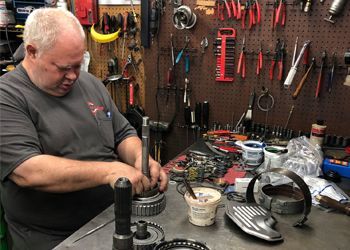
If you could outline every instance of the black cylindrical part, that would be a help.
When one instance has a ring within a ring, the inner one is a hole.
[[[196,126],[197,124],[200,128],[202,125],[202,120],[201,122],[202,114],[202,103],[198,102],[197,102],[195,106],[195,116]]]
[[[125,177],[121,177],[115,182],[114,187],[114,195],[115,203],[114,207],[115,217],[115,232],[113,236],[113,250],[128,250],[133,249],[133,234],[131,231],[131,224],[132,202],[132,186],[129,180]]]
[[[191,108],[188,106],[187,105],[184,109],[184,117],[186,126],[190,126],[191,124]]]
[[[202,108],[203,114],[203,126],[205,130],[209,129],[209,105],[208,101],[204,101],[203,104]]]
[[[115,202],[114,206],[115,218],[115,233],[123,235],[131,234],[131,228],[130,230],[131,224],[132,202],[132,186],[130,182],[127,178],[123,177],[117,180],[115,184],[114,195]]]

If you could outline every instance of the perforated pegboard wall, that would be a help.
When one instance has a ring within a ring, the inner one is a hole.
[[[288,128],[298,131],[309,132],[312,124],[318,119],[325,120],[327,127],[327,133],[346,136],[350,136],[350,100],[349,96],[350,87],[343,85],[347,71],[344,62],[344,54],[350,47],[350,4],[348,3],[334,25],[322,20],[328,16],[328,10],[332,1],[327,1],[322,5],[317,1],[313,1],[312,10],[308,13],[301,12],[298,5],[293,3],[298,1],[287,1],[287,20],[284,28],[279,26],[274,30],[270,29],[273,9],[272,1],[259,1],[262,9],[262,21],[260,26],[255,26],[250,30],[241,28],[241,21],[229,20],[222,21],[217,18],[213,8],[201,8],[193,1],[183,1],[183,4],[190,6],[198,18],[196,26],[190,30],[176,30],[172,23],[173,6],[167,2],[166,10],[162,17],[160,34],[150,49],[145,50],[144,54],[146,82],[146,108],[153,119],[157,119],[156,105],[155,98],[157,86],[165,86],[167,69],[171,67],[170,50],[170,34],[174,34],[174,43],[176,50],[175,56],[184,45],[186,35],[191,38],[189,48],[191,65],[188,77],[191,89],[191,103],[193,110],[195,102],[210,101],[210,125],[214,121],[219,121],[222,125],[231,124],[236,124],[243,112],[247,110],[249,94],[254,88],[258,98],[263,85],[268,88],[275,100],[275,105],[268,115],[268,123],[285,126],[291,105],[295,106]],[[286,43],[285,77],[290,69],[295,40],[299,36],[299,51],[303,42],[311,39],[310,62],[312,57],[316,58],[317,66],[312,72],[297,99],[293,100],[291,96],[302,77],[305,68],[301,65],[290,89],[285,89],[277,79],[269,81],[269,69],[277,38],[282,39]],[[244,34],[246,38],[247,62],[247,78],[243,80],[235,74],[235,81],[230,83],[219,83],[215,81],[216,58],[213,52],[213,42],[217,34],[217,29],[222,27],[234,27],[237,31],[237,41],[235,53],[235,71],[236,69],[242,41]],[[325,77],[331,65],[331,53],[336,52],[337,65],[335,69],[335,76],[331,93],[326,92],[326,78],[323,84],[320,99],[314,99],[319,69],[323,50],[327,50],[328,58]],[[172,92],[162,91],[163,98],[159,98],[160,120],[169,120],[174,109],[172,97]],[[262,73],[259,77],[255,76],[256,59],[261,41],[264,54],[264,59]],[[179,89],[184,87],[184,64],[183,59],[176,67],[176,84]],[[253,121],[257,123],[265,123],[265,113],[261,111],[254,104],[253,113]],[[180,103],[176,124],[183,125],[183,93],[180,89],[178,98]],[[203,37],[207,37],[209,41],[209,48],[201,55],[200,43]],[[157,69],[157,54],[159,58],[159,69]]]
[[[116,41],[104,44],[97,43],[93,41],[89,33],[87,33],[87,46],[91,56],[91,60],[89,69],[92,74],[103,80],[108,76],[108,68],[107,64],[109,59],[116,57],[118,60],[118,73],[120,74],[126,61],[126,57],[130,54],[132,54],[135,64],[135,68],[131,65],[127,68],[129,76],[132,76],[136,79],[133,81],[135,86],[138,85],[138,89],[135,93],[135,103],[144,106],[145,101],[144,82],[144,68],[141,54],[143,49],[140,46],[140,19],[138,16],[136,25],[138,29],[135,38],[138,47],[140,47],[140,51],[130,51],[127,47],[130,41],[130,37],[126,37],[124,55],[122,58],[123,37],[118,38]],[[127,87],[127,83],[122,84],[108,84],[107,87],[113,99],[122,112],[126,111],[127,93],[126,95]],[[110,16],[132,11],[131,6],[115,5],[99,5],[99,16],[101,17],[106,11]],[[140,14],[140,5],[135,5],[134,7],[135,13]]]

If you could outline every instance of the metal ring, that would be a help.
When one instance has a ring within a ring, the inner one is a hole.
[[[274,105],[274,99],[272,95],[268,93],[264,93],[258,97],[257,105],[260,110],[264,112],[266,112],[272,109]],[[266,108],[263,108],[260,103],[262,98],[264,97],[272,99],[271,100],[271,104],[269,107],[267,104]]]

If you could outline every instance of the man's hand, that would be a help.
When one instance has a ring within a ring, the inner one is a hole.
[[[159,181],[159,190],[162,191],[166,191],[168,182],[168,178],[166,174],[162,168],[161,168],[160,164],[151,157],[149,157],[149,161],[150,179],[151,182],[150,183],[151,187],[154,187]],[[135,168],[139,170],[142,174],[142,155],[138,156],[135,163]]]
[[[124,177],[128,178],[132,185],[133,193],[134,194],[139,194],[150,189],[151,188],[151,184],[149,179],[144,175],[142,173],[140,170],[126,164],[120,162],[116,162],[117,165],[113,168],[112,173],[110,173],[108,177],[108,181],[111,187],[114,188],[115,183],[120,177]]]

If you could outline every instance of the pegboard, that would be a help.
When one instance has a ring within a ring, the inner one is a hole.
[[[271,30],[271,21],[273,9],[272,1],[259,1],[262,9],[262,20],[260,25],[254,27],[250,30],[241,28],[241,22],[233,19],[222,21],[218,19],[214,9],[197,6],[196,1],[181,1],[186,5],[190,7],[197,16],[197,22],[194,28],[190,30],[177,30],[172,24],[173,7],[168,2],[161,20],[161,29],[159,35],[150,48],[144,51],[144,59],[148,59],[145,65],[145,74],[147,78],[146,96],[146,108],[151,118],[169,121],[174,113],[175,101],[173,97],[173,91],[162,90],[158,102],[159,112],[157,112],[155,98],[158,88],[166,85],[167,70],[171,67],[170,48],[170,34],[174,35],[175,57],[185,43],[185,37],[189,36],[190,71],[188,77],[191,88],[191,106],[193,111],[196,102],[208,101],[210,105],[210,125],[215,121],[220,122],[223,126],[227,124],[235,125],[242,114],[248,107],[249,92],[255,90],[257,98],[261,93],[262,86],[266,87],[275,100],[274,108],[268,112],[267,124],[285,126],[290,110],[294,104],[294,111],[289,122],[288,128],[297,131],[309,132],[312,124],[320,119],[325,121],[327,128],[327,133],[345,136],[350,136],[350,87],[343,85],[347,71],[344,63],[344,54],[350,47],[350,4],[348,3],[334,25],[322,20],[328,16],[328,10],[332,1],[327,1],[322,5],[317,1],[313,1],[312,9],[308,14],[300,11],[297,1],[287,0],[287,16],[285,28],[278,26],[275,30]],[[297,35],[299,39],[299,51],[304,41],[311,40],[310,58],[315,57],[317,65],[310,75],[297,99],[293,100],[292,95],[305,70],[301,64],[290,89],[285,89],[276,76],[274,80],[269,80],[269,69],[277,38],[284,41],[286,46],[286,54],[284,62],[284,76],[286,77],[290,69],[295,41]],[[235,54],[235,72],[244,35],[246,39],[246,52],[247,77],[243,81],[236,73],[234,82],[224,83],[215,81],[216,58],[213,52],[213,42],[217,35],[217,30],[222,27],[228,27],[235,28],[237,32]],[[316,84],[320,68],[321,57],[323,50],[327,51],[328,59],[326,63],[325,78],[330,67],[332,52],[336,53],[337,64],[335,70],[335,76],[331,93],[326,92],[326,78],[323,82],[320,99],[315,99]],[[183,111],[184,65],[183,59],[175,68],[176,83],[179,105],[175,123],[179,127],[184,125]],[[257,55],[261,43],[264,56],[263,68],[260,76],[255,75]],[[260,111],[255,104],[253,108],[253,122],[264,124],[266,116],[265,112]],[[209,45],[204,54],[201,53],[200,43],[203,37],[208,37]],[[169,135],[170,140],[167,145],[171,147],[171,135]]]
[[[140,5],[134,5],[134,9],[137,16],[137,24],[136,22],[137,31],[135,38],[137,46],[141,48],[138,52],[128,50],[127,45],[130,41],[130,37],[127,37],[125,41],[125,46],[124,57],[122,52],[123,42],[123,36],[112,42],[103,44],[97,43],[92,40],[89,30],[85,29],[87,36],[87,47],[90,53],[91,59],[89,69],[90,72],[102,80],[106,79],[108,75],[108,68],[107,64],[109,59],[116,57],[118,60],[118,71],[120,75],[127,57],[131,53],[135,66],[135,70],[133,66],[128,66],[128,75],[136,78],[133,82],[135,86],[138,85],[137,89],[134,93],[135,104],[142,105],[140,106],[145,107],[144,66],[142,59],[142,49],[140,45],[140,31],[141,21],[139,16],[140,12]],[[108,84],[107,86],[112,98],[117,106],[122,112],[126,112],[127,106],[128,86],[125,82],[122,84]],[[115,5],[99,5],[99,16],[102,17],[103,13],[107,12],[110,16],[132,11],[131,6]]]

